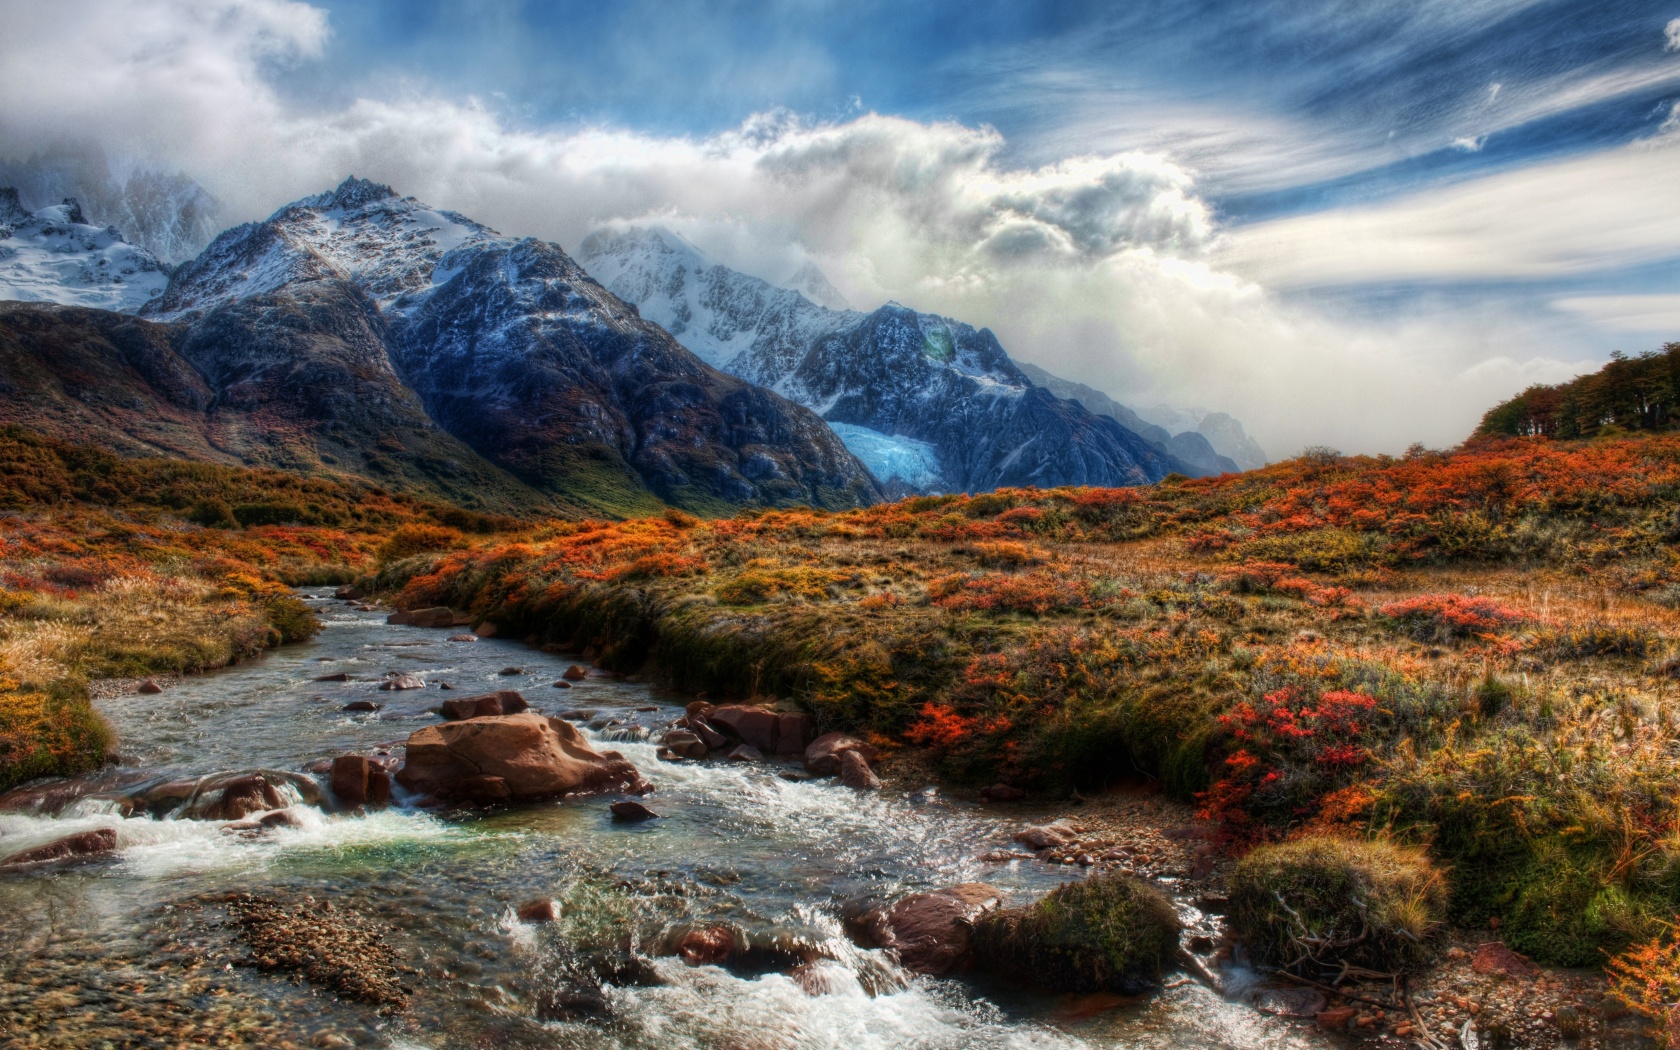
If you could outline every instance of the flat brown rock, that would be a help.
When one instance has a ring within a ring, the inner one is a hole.
[[[562,720],[529,712],[511,715],[474,718],[427,727],[412,734],[407,741],[406,760],[396,780],[410,790],[444,799],[479,801],[536,799],[576,793],[645,790],[646,785],[635,767],[617,752],[595,752],[574,726]]]

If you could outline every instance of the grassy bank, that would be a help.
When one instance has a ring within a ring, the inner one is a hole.
[[[465,542],[457,526],[487,530],[508,523],[367,488],[286,474],[166,460],[130,460],[0,427],[0,791],[37,776],[74,774],[98,767],[115,741],[88,699],[92,679],[194,672],[225,665],[274,645],[308,638],[318,627],[311,612],[289,592],[292,585],[344,582],[377,566],[380,556]],[[393,536],[411,541],[389,551]]]
[[[1002,780],[1048,792],[1150,777],[1220,821],[1233,849],[1314,830],[1424,843],[1449,874],[1452,919],[1470,927],[1497,921],[1511,945],[1549,963],[1590,964],[1652,935],[1680,903],[1680,839],[1676,839],[1672,640],[1678,628],[1680,439],[1658,437],[1571,444],[1512,440],[1396,459],[1312,455],[1247,474],[1125,490],[1018,491],[920,499],[848,513],[768,512],[702,522],[681,514],[622,523],[555,523],[512,542],[396,560],[377,580],[404,607],[450,604],[521,638],[583,651],[609,668],[655,670],[678,686],[725,696],[793,698],[826,727],[865,733],[881,746],[927,748],[952,778],[980,783]]]

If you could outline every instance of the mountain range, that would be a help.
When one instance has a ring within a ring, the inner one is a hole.
[[[741,505],[849,507],[908,492],[979,491],[1006,485],[1138,485],[1174,471],[1197,474],[1235,469],[1200,433],[1178,434],[1085,404],[1062,389],[1013,362],[989,331],[894,304],[855,312],[813,264],[778,286],[719,265],[667,230],[615,230],[586,238],[576,262],[556,244],[511,236],[355,177],[335,189],[285,206],[263,221],[230,228],[174,270],[115,230],[92,225],[75,201],[27,212],[15,191],[0,192],[0,298],[37,301],[0,303],[0,406],[11,420],[59,436],[102,443],[126,454],[155,454],[346,475],[487,510],[624,516],[668,505],[719,514]]]
[[[811,264],[782,287],[722,265],[670,229],[629,228],[598,231],[580,244],[579,259],[598,280],[715,367],[770,388],[820,413],[882,481],[914,491],[984,491],[1002,486],[1123,485],[1153,481],[1173,471],[1196,476],[1243,470],[1197,429],[1171,434],[1102,394],[1011,359],[990,331],[892,303],[867,313],[831,305],[845,301]],[[1243,460],[1265,459],[1232,419]]]

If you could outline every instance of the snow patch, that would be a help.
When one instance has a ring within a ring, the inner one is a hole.
[[[77,221],[82,211],[71,201],[27,214],[17,203],[16,193],[9,193],[0,209],[0,299],[57,303],[130,313],[163,291],[169,278],[156,258],[144,248],[128,243],[115,227],[100,227]]]

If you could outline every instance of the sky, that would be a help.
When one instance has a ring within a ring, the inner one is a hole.
[[[1680,1],[1522,0],[1180,0],[1124,3],[916,2],[779,3],[208,0],[23,0],[7,5],[0,41],[0,157],[93,145],[114,159],[188,173],[223,201],[229,220],[253,219],[356,173],[513,233],[574,245],[600,225],[663,223],[733,266],[777,281],[813,260],[857,307],[893,301],[993,328],[1011,354],[1140,406],[1162,402],[1232,412],[1275,457],[1315,444],[1368,453],[1457,444],[1488,406],[1534,382],[1554,382],[1596,367],[1613,351],[1650,351],[1680,335]]]

